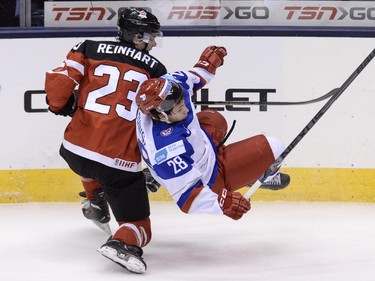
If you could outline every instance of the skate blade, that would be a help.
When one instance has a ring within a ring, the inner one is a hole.
[[[131,255],[126,256],[122,254],[120,254],[120,258],[117,250],[107,246],[103,246],[99,249],[96,250],[103,255],[105,257],[109,259],[128,270],[130,272],[134,273],[141,274],[146,272],[146,265],[141,261],[137,258]]]
[[[104,224],[94,220],[91,220],[93,223],[103,231],[109,235],[112,235],[112,233],[109,223],[104,223]]]

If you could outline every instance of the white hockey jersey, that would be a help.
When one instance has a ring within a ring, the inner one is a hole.
[[[211,189],[211,187],[216,178],[218,170],[216,148],[212,140],[199,124],[194,105],[191,99],[192,95],[212,79],[214,75],[201,68],[195,67],[188,71],[182,71],[170,73],[168,77],[175,79],[183,87],[185,104],[189,111],[188,115],[186,119],[177,123],[171,124],[155,121],[149,116],[142,113],[138,110],[136,122],[136,129],[139,147],[144,161],[150,169],[153,176],[162,186],[166,188],[181,210],[187,213],[192,214],[202,213],[223,215],[223,213],[218,203],[217,196]]]

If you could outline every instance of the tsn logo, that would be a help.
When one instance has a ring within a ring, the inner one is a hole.
[[[110,20],[116,16],[117,14],[112,8],[108,7],[104,8],[105,7],[54,7],[52,11],[56,13],[55,20],[56,21],[64,20],[69,21],[89,21],[94,14],[96,20]],[[105,17],[108,11],[110,13],[109,16]]]
[[[367,8],[363,7],[352,7],[348,9],[348,11],[341,7],[323,6],[310,6],[306,7],[298,6],[287,6],[283,9],[289,12],[288,13],[286,19],[289,20],[323,20],[342,20],[348,16],[353,20],[364,20],[368,19],[371,20],[375,20],[375,7],[371,7]]]
[[[222,19],[228,19],[233,16],[238,19],[269,19],[269,9],[265,6],[238,6],[233,9],[229,7],[225,6],[173,6],[168,16],[168,20],[174,20],[172,19],[183,20],[197,19],[204,20],[213,20],[218,18],[223,8],[224,9],[223,13],[225,13]]]

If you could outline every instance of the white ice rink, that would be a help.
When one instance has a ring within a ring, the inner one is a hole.
[[[375,204],[348,203],[260,202],[254,201],[251,212],[239,221],[233,221],[228,218],[203,215],[188,216],[179,211],[173,202],[151,202],[152,212],[153,239],[149,245],[144,248],[144,258],[148,266],[148,271],[142,275],[134,275],[101,256],[96,250],[107,239],[107,235],[82,216],[80,203],[46,203],[0,204],[0,280],[7,281],[74,281],[161,280],[165,281],[200,280],[204,281],[233,280],[280,281],[375,281]],[[115,228],[115,223],[111,221],[111,226]]]

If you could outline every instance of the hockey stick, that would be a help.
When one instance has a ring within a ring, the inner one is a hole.
[[[198,106],[199,105],[226,105],[224,106],[231,105],[300,105],[313,103],[317,102],[322,101],[332,96],[338,89],[338,88],[332,90],[326,94],[318,98],[310,100],[305,101],[291,102],[269,102],[267,101],[263,102],[243,101],[195,101],[194,104]]]
[[[268,169],[265,173],[261,180],[257,180],[251,187],[244,195],[245,199],[249,199],[262,184],[267,177],[274,172],[280,167],[282,162],[310,130],[327,111],[330,107],[339,97],[354,80],[356,78],[375,56],[375,48],[371,52],[357,68],[350,76],[341,86],[340,88],[336,89],[333,95],[327,102],[311,120],[302,130],[296,137],[282,153]]]

